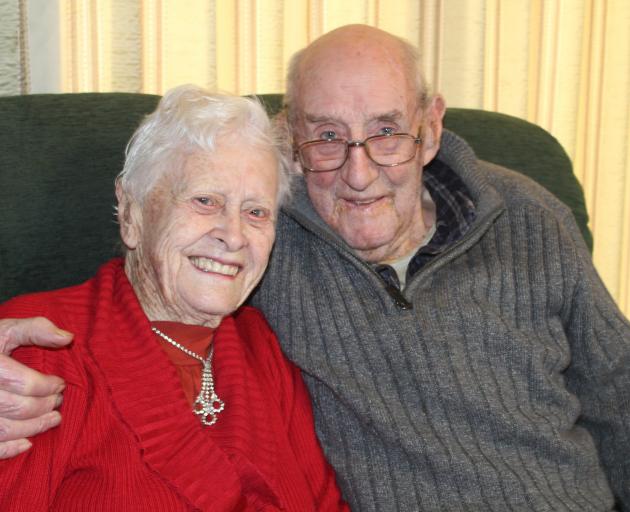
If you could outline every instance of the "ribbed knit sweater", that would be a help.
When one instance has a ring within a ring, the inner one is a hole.
[[[286,355],[300,366],[311,392],[318,434],[328,457],[336,469],[343,493],[354,511],[609,511],[614,505],[613,493],[630,511],[630,328],[600,281],[569,209],[544,189],[518,173],[478,161],[465,141],[446,131],[438,157],[463,179],[476,205],[476,221],[466,235],[412,276],[403,293],[414,308],[401,309],[372,268],[357,257],[314,211],[302,184],[279,220],[277,240],[268,272],[253,302],[262,309],[278,335]]]
[[[36,369],[61,376],[66,380],[61,426],[33,438],[33,449],[13,459],[0,462],[0,509],[4,511],[187,511],[313,511],[344,510],[333,472],[325,460],[315,436],[307,392],[297,369],[283,357],[276,339],[260,313],[249,306],[224,319],[215,333],[213,367],[217,392],[227,405],[214,426],[205,428],[191,411],[173,364],[159,345],[124,273],[120,259],[103,266],[95,278],[82,285],[62,290],[20,297],[0,306],[0,318],[43,315],[76,335],[71,347],[58,350],[23,348],[14,352],[17,358]]]

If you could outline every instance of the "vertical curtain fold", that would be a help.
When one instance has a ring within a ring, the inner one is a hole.
[[[27,40],[28,42],[28,28],[26,0],[0,0],[0,57],[0,94],[26,94],[29,90],[29,66]]]

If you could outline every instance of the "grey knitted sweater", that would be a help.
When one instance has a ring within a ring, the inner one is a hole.
[[[569,210],[547,192],[520,174],[478,161],[463,140],[445,132],[438,157],[462,177],[476,205],[477,216],[473,228],[459,241],[415,274],[403,292],[414,308],[401,310],[374,271],[360,259],[316,215],[302,187],[279,219],[278,236],[268,271],[252,302],[263,310],[278,335],[286,353],[302,370],[312,396],[318,434],[347,500],[356,511],[607,511],[613,508],[613,494],[630,510],[630,328],[600,281]]]

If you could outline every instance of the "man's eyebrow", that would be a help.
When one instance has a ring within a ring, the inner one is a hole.
[[[304,117],[307,122],[316,123],[336,121],[338,120],[335,117],[326,115],[317,115],[309,113],[304,113]]]
[[[403,112],[397,109],[395,109],[390,111],[376,114],[370,117],[368,121],[396,121],[400,120],[403,116]],[[343,122],[335,116],[327,115],[320,115],[309,113],[304,113],[304,119],[308,122],[312,123],[333,122]]]
[[[378,121],[398,121],[403,117],[403,113],[399,110],[396,109],[391,111],[375,115],[372,119]]]

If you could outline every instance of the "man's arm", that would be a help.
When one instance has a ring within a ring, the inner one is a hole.
[[[44,347],[60,347],[68,344],[72,339],[72,334],[57,328],[47,319],[39,317],[27,319],[0,319],[0,459],[13,457],[29,449],[32,443],[25,438],[38,434],[58,425],[62,418],[56,409],[61,403],[65,383],[58,377],[41,374],[11,359],[9,355],[16,347],[30,345],[38,345]]]
[[[569,271],[577,277],[567,312],[565,328],[571,347],[571,363],[565,374],[567,386],[580,399],[581,411],[578,423],[589,430],[599,451],[600,460],[618,502],[617,507],[625,512],[630,510],[630,324],[619,310],[597,274],[577,228],[570,216],[564,225],[572,236],[574,243],[563,248],[563,254],[573,253],[575,263]]]

